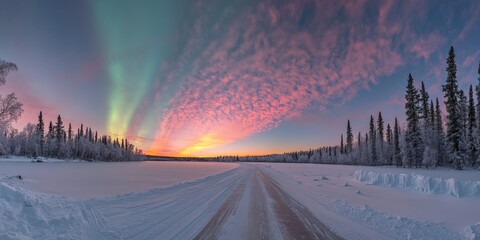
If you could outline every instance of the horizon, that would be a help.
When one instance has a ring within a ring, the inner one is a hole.
[[[408,74],[412,72],[417,88],[423,80],[432,99],[438,97],[444,109],[442,87],[446,77],[446,59],[450,45],[455,48],[460,90],[476,83],[479,60],[480,23],[480,2],[468,1],[457,3],[445,1],[426,1],[421,3],[402,1],[349,2],[297,1],[288,3],[272,1],[258,3],[254,1],[210,2],[169,1],[165,2],[145,1],[140,4],[112,1],[65,2],[61,1],[8,1],[0,11],[0,22],[4,35],[0,40],[2,59],[16,63],[19,69],[9,74],[6,85],[0,90],[2,94],[14,92],[24,105],[24,115],[13,126],[20,130],[29,122],[36,123],[39,111],[43,111],[45,122],[54,121],[58,114],[75,129],[82,123],[104,134],[127,139],[147,154],[177,157],[198,157],[262,155],[312,149],[339,144],[341,133],[345,133],[347,120],[351,122],[354,134],[367,132],[369,117],[381,111],[386,125],[398,117],[402,126],[405,122],[404,97]]]

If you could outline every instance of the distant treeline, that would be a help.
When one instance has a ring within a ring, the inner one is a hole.
[[[126,161],[141,160],[142,151],[136,148],[126,139],[120,139],[105,135],[100,136],[97,132],[88,127],[84,128],[83,124],[74,132],[70,123],[66,131],[61,117],[59,114],[54,125],[51,120],[46,131],[42,112],[40,111],[37,124],[28,123],[20,133],[15,129],[4,129],[4,134],[0,136],[0,155],[11,155],[34,157],[38,156],[65,159],[80,159],[92,161]]]

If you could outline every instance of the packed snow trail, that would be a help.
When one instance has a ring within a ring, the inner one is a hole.
[[[241,239],[341,239],[337,235],[319,221],[303,206],[283,191],[281,187],[260,168],[256,166],[243,166],[248,169],[247,183],[241,183],[197,236],[196,239],[230,239],[234,238]],[[241,216],[246,213],[247,217]]]

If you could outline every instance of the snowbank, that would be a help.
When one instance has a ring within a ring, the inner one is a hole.
[[[463,234],[451,230],[443,224],[439,223],[435,223],[398,216],[380,212],[366,205],[358,207],[339,200],[335,200],[329,204],[334,211],[350,218],[355,219],[370,226],[377,231],[393,239],[472,239],[470,240],[476,239],[474,234],[479,234],[475,229],[471,228],[472,232]]]
[[[4,183],[0,183],[0,239],[83,239],[92,237],[109,238],[113,238],[114,234],[106,231],[101,230],[102,224],[97,224],[94,226],[89,226],[93,223],[98,223],[102,221],[91,221],[92,213],[90,209],[87,212],[88,206],[80,203],[61,198],[39,196],[20,188]],[[83,231],[88,228],[90,231]]]
[[[6,184],[7,183],[0,183],[0,230],[0,239],[29,239],[36,236],[44,236],[48,238],[60,238],[71,239],[80,236],[80,228],[77,227],[81,225],[80,212],[78,208],[72,207],[65,204],[46,204],[41,198],[32,196],[23,190]]]
[[[395,173],[381,172],[362,170],[356,170],[353,177],[357,180],[368,184],[385,186],[393,188],[409,189],[423,192],[431,194],[445,194],[454,196],[458,198],[467,197],[476,198],[480,198],[480,181],[459,180],[454,178],[443,178],[431,177],[416,173],[404,174],[406,173]]]

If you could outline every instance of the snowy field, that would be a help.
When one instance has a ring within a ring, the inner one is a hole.
[[[83,199],[103,197],[134,192],[143,192],[155,188],[165,187],[184,182],[197,180],[235,168],[238,164],[228,163],[189,162],[81,162],[77,160],[68,162],[61,160],[47,159],[45,163],[32,163],[30,158],[0,159],[0,177],[5,183],[10,177],[19,175],[23,177],[23,181],[12,181],[16,186],[33,191],[76,199]]]
[[[15,159],[8,161],[0,158],[0,239],[233,239],[255,239],[267,237],[276,239],[309,238],[382,239],[480,239],[480,171],[455,171],[448,169],[437,170],[305,164],[255,163],[142,162],[114,163],[65,162],[52,160],[44,163],[32,163],[27,159]]]

